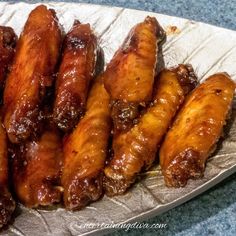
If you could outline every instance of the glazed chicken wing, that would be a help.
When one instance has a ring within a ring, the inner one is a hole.
[[[166,185],[176,187],[185,186],[189,178],[197,178],[202,176],[205,168],[205,164],[208,157],[212,152],[216,143],[221,135],[223,126],[230,110],[236,86],[235,84],[226,73],[218,73],[208,78],[206,81],[196,88],[188,98],[178,115],[172,127],[169,131],[161,148],[160,153],[160,162]]]
[[[9,68],[12,63],[13,58],[15,51],[15,49],[17,38],[16,34],[15,34],[13,29],[9,27],[0,26],[0,89],[2,89],[5,81],[6,74],[9,70]]]
[[[15,57],[10,74],[8,76],[4,93],[4,123],[10,141],[14,143],[18,143],[26,139],[37,131],[39,120],[40,107],[47,87],[52,85],[52,75],[59,55],[61,38],[61,33],[55,13],[53,10],[49,10],[44,6],[41,5],[35,8],[30,14],[23,31],[18,42]]]
[[[5,132],[5,130],[3,129],[1,121],[0,122],[0,228],[4,225],[8,223],[15,208],[15,204],[14,200],[13,200],[8,188],[8,158],[7,151],[7,138]]]
[[[164,37],[164,32],[154,17],[147,17],[143,22],[136,25],[131,31],[121,47],[115,54],[110,63],[109,63],[105,72],[105,87],[112,99],[112,115],[114,126],[114,131],[127,131],[132,127],[134,119],[139,115],[140,106],[145,106],[151,99],[155,73],[157,60],[158,43],[162,41]]]
[[[71,135],[69,135],[65,141],[63,149],[64,151],[64,165],[62,179],[62,184],[64,188],[64,203],[67,209],[79,209],[87,205],[89,202],[97,200],[102,195],[102,179],[107,149],[111,123],[109,101],[109,96],[104,87],[103,80],[103,76],[100,76],[96,81],[89,93],[85,116],[81,120]]]
[[[135,180],[138,173],[143,169],[148,169],[154,161],[162,139],[169,127],[173,118],[185,97],[196,85],[196,78],[190,65],[179,65],[177,68],[169,70],[164,70],[160,73],[154,94],[154,100],[147,111],[131,129],[127,132],[114,137],[112,146],[113,150],[113,156],[110,162],[103,172],[105,172],[104,185],[107,195],[111,196],[124,193],[127,189]]]
[[[61,201],[62,189],[60,186],[60,178],[63,159],[62,142],[60,135],[56,129],[47,125],[47,129],[42,134],[38,140],[33,140],[14,148],[13,165],[13,179],[15,192],[20,202],[28,207],[35,208],[39,206],[47,206]]]
[[[88,90],[90,83],[94,76],[96,67],[96,62],[98,51],[97,40],[91,29],[89,24],[82,24],[78,21],[76,21],[64,40],[63,53],[62,60],[56,84],[56,98],[54,106],[54,120],[58,127],[65,131],[67,131],[74,127],[83,113],[85,108]]]

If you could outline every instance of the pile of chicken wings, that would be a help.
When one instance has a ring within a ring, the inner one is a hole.
[[[30,208],[35,208],[60,203],[70,210],[77,210],[102,197],[104,193],[111,197],[125,193],[136,180],[139,173],[152,167],[154,161],[159,160],[166,185],[170,187],[184,187],[188,180],[203,176],[206,162],[220,136],[231,107],[236,86],[227,73],[218,73],[211,76],[199,85],[192,66],[188,64],[180,64],[173,68],[163,68],[157,72],[160,49],[166,37],[165,32],[154,17],[148,17],[142,22],[133,27],[124,41],[104,70],[102,49],[98,46],[98,40],[89,24],[82,24],[77,19],[68,33],[63,36],[55,11],[40,4],[30,13],[19,39],[10,27],[0,26],[0,79],[1,101],[0,150],[0,226],[7,224],[16,206],[15,200]]]

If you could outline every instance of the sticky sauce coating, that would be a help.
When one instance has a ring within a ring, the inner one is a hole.
[[[2,89],[4,85],[6,75],[9,70],[12,63],[13,57],[15,52],[15,48],[17,40],[17,37],[13,29],[9,27],[1,26],[0,27],[0,89]]]
[[[18,143],[25,140],[37,131],[40,119],[39,115],[41,107],[41,103],[45,94],[46,88],[52,86],[52,74],[56,65],[60,50],[61,38],[61,33],[55,13],[53,10],[49,10],[44,6],[42,5],[35,8],[30,14],[17,45],[15,58],[12,67],[12,69],[7,79],[4,94],[4,123],[9,138],[12,143]]]
[[[3,128],[1,120],[0,121],[0,228],[4,225],[8,223],[15,208],[15,203],[9,191],[9,173],[8,169],[7,142],[7,137],[4,128]]]
[[[157,59],[158,43],[164,39],[164,32],[154,17],[147,17],[143,22],[136,25],[131,31],[120,48],[115,54],[111,62],[107,65],[105,81],[105,87],[112,99],[112,115],[115,131],[125,131],[131,128],[133,124],[133,120],[139,115],[139,107],[145,106],[151,99],[155,74]]]
[[[28,207],[33,208],[41,206],[49,206],[55,203],[61,202],[62,190],[60,186],[60,179],[63,160],[62,145],[62,141],[60,135],[56,129],[52,128],[47,125],[48,129],[44,131],[38,140],[33,140],[14,148],[13,157],[13,177],[14,189],[19,201]]]
[[[64,203],[66,208],[74,210],[82,208],[91,202],[99,199],[102,194],[102,183],[103,171],[107,154],[108,142],[110,136],[111,128],[110,105],[109,107],[110,98],[104,87],[103,80],[103,75],[101,75],[96,81],[89,94],[86,109],[86,113],[72,133],[66,139],[63,146],[64,160],[64,166],[62,178],[62,185],[64,189]]]
[[[112,146],[113,150],[113,156],[109,164],[105,168],[104,173],[105,171],[104,185],[107,195],[111,196],[124,193],[135,180],[137,175],[141,170],[149,168],[154,161],[162,139],[171,124],[172,119],[183,102],[185,97],[196,85],[196,78],[191,67],[192,66],[181,65],[176,68],[171,70],[164,70],[160,73],[154,94],[154,101],[153,103],[139,120],[137,124],[129,131],[123,134],[114,137]]]
[[[91,29],[89,24],[82,24],[76,20],[73,26],[66,36],[64,42],[62,55],[62,59],[56,83],[55,101],[54,108],[54,120],[58,127],[64,131],[69,131],[77,124],[79,119],[84,113],[89,86],[91,81],[95,75],[97,55],[98,53],[97,40]]]
[[[219,73],[209,77],[206,81],[196,88],[187,99],[177,117],[172,127],[168,133],[162,146],[160,152],[160,162],[166,185],[176,187],[184,187],[189,179],[202,177],[204,172],[206,161],[208,157],[211,153],[222,132],[222,129],[226,122],[226,119],[231,107],[236,86],[235,84],[226,73]]]

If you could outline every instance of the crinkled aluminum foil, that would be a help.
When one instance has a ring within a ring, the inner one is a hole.
[[[52,210],[32,210],[19,206],[16,212],[16,216],[11,225],[6,230],[1,232],[0,235],[70,235],[101,234],[105,230],[100,228],[82,228],[83,223],[116,223],[139,220],[162,213],[192,198],[211,187],[236,171],[236,107],[234,102],[233,115],[223,141],[218,145],[218,149],[208,161],[204,178],[196,181],[190,181],[185,188],[174,189],[165,187],[159,166],[141,175],[141,179],[128,193],[123,196],[111,198],[106,197],[80,211],[70,212],[60,208]],[[227,71],[236,81],[236,32],[184,19],[146,12],[119,8],[94,5],[66,3],[47,3],[48,7],[56,9],[59,20],[66,33],[72,25],[74,19],[78,19],[82,22],[90,23],[95,30],[105,54],[105,60],[108,62],[125,37],[132,26],[141,21],[148,15],[155,16],[167,32],[167,40],[163,47],[164,62],[167,67],[182,63],[191,63],[200,79],[216,72]],[[17,4],[0,3],[0,25],[8,25],[13,27],[18,34],[20,33],[29,13],[37,4],[15,3]]]

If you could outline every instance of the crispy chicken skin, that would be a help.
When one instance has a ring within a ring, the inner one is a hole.
[[[105,159],[107,155],[108,140],[109,140],[111,125],[110,109],[109,102],[110,98],[104,87],[103,80],[103,75],[97,78],[89,94],[88,99],[85,116],[81,120],[73,132],[66,139],[63,146],[64,154],[64,166],[62,178],[62,184],[64,188],[64,203],[67,209],[75,210],[76,209],[80,209],[92,201],[98,200],[102,193],[102,184],[103,170],[105,163]]]
[[[19,201],[28,207],[33,208],[40,206],[48,206],[60,202],[62,195],[62,188],[60,187],[60,177],[62,169],[63,157],[61,137],[56,129],[51,127],[42,133],[41,137],[37,140],[29,141],[19,146],[14,148],[13,165],[12,164],[14,189]]]
[[[84,112],[86,104],[87,95],[90,83],[94,76],[98,51],[97,40],[91,29],[89,24],[81,24],[79,21],[75,21],[73,27],[66,36],[64,42],[62,60],[56,84],[56,98],[54,106],[54,121],[63,131],[67,131],[73,128],[77,123],[79,119]]]
[[[174,187],[181,187],[187,184],[188,179],[202,177],[205,167],[206,160],[213,150],[216,143],[221,135],[224,124],[231,107],[235,88],[236,88],[235,84],[226,73],[219,73],[209,77],[206,81],[199,86],[193,91],[184,104],[181,110],[177,116],[172,128],[168,132],[160,151],[160,162],[166,185]]]
[[[112,111],[112,117],[114,125],[114,131],[123,131],[128,130],[132,127],[134,119],[139,115],[140,107],[145,106],[151,99],[154,80],[157,60],[158,43],[162,41],[165,35],[163,30],[154,17],[147,17],[143,22],[136,25],[131,31],[120,48],[115,54],[112,60],[107,66],[105,80],[105,87],[111,97]]]
[[[173,118],[180,106],[183,102],[185,97],[196,85],[196,78],[190,65],[179,65],[178,67],[168,70],[166,69],[161,72],[157,80],[156,88],[154,91],[154,97],[153,102],[148,109],[134,126],[127,132],[114,137],[112,146],[113,150],[113,156],[109,164],[106,166],[104,171],[105,175],[104,182],[105,191],[108,196],[123,194],[127,189],[135,180],[138,173],[143,169],[148,169],[152,164],[155,159],[158,150],[163,137],[166,133],[170,125]]]
[[[7,139],[4,128],[3,129],[2,124],[0,121],[0,228],[4,225],[8,223],[15,208],[15,204],[14,200],[13,200],[8,188],[8,164]]]
[[[7,79],[4,94],[4,123],[9,138],[12,143],[18,143],[25,140],[30,136],[36,132],[40,118],[39,115],[41,102],[43,99],[47,87],[51,86],[52,82],[52,76],[59,55],[61,38],[61,33],[54,10],[49,10],[43,5],[37,7],[31,12],[18,42],[14,61],[12,67],[12,69]]]
[[[17,41],[17,37],[12,28],[3,26],[0,26],[0,89],[2,89],[3,88],[6,76],[6,74],[9,70],[9,68],[12,62],[15,51],[16,41]]]

